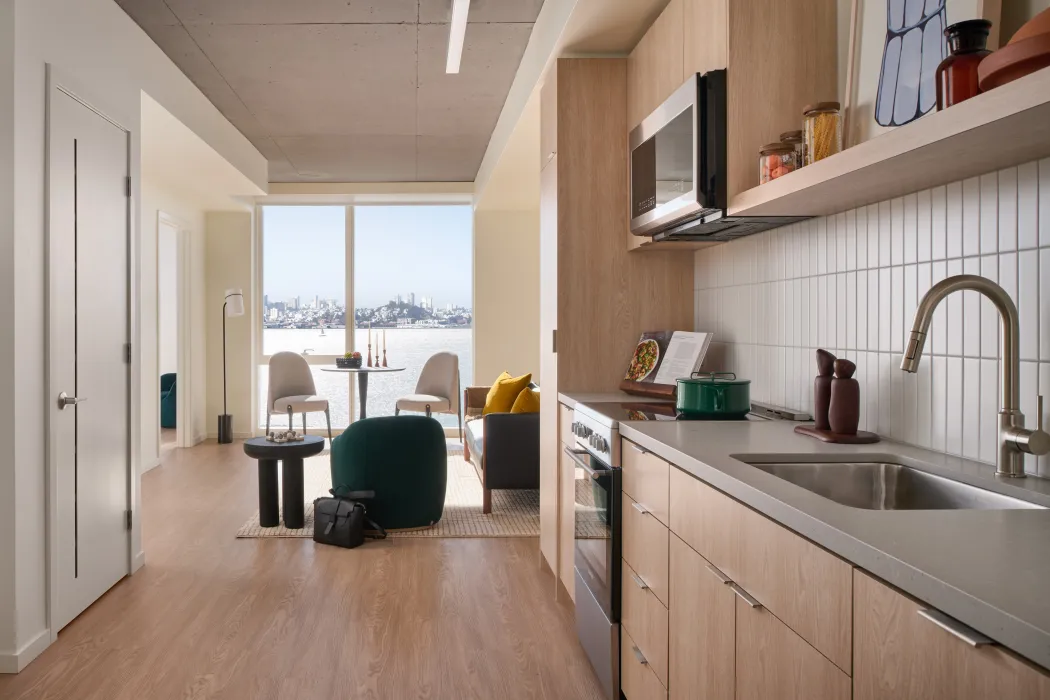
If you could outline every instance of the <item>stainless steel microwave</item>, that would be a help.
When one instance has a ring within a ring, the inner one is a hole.
[[[727,217],[727,70],[716,70],[692,76],[650,115],[631,131],[629,139],[630,153],[631,233],[640,236],[652,236],[654,240],[724,241],[780,226],[806,217]]]

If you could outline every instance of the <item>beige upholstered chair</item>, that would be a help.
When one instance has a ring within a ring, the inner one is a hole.
[[[439,352],[429,358],[424,365],[416,385],[415,393],[398,399],[395,408],[395,416],[402,411],[422,412],[429,416],[433,413],[456,414],[460,435],[462,439],[462,418],[460,414],[460,385],[458,355],[448,352]]]
[[[289,429],[292,429],[293,413],[302,413],[304,435],[306,431],[306,414],[312,412],[325,412],[329,439],[332,439],[329,403],[327,399],[317,396],[313,376],[308,363],[301,355],[291,352],[279,352],[270,357],[268,368],[268,390],[266,426],[266,433],[270,433],[270,416],[288,414]]]

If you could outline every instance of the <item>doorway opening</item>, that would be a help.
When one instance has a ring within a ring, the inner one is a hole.
[[[189,304],[187,298],[187,252],[190,231],[174,217],[160,210],[157,215],[157,277],[157,365],[159,386],[158,429],[158,453],[162,460],[171,449],[193,446],[193,423],[190,366],[188,349],[190,328],[188,322]]]

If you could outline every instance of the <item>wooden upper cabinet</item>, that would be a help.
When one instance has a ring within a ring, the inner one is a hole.
[[[627,104],[628,131],[636,126],[678,88],[685,80],[683,57],[683,6],[686,0],[672,0],[666,7],[628,57],[627,66],[628,73]]]
[[[1050,700],[1050,677],[994,644],[974,647],[918,614],[924,606],[859,570],[854,570],[854,613],[855,617],[854,660],[854,700],[986,700],[990,698],[1017,700]]]
[[[726,68],[728,64],[728,31],[727,0],[683,0],[684,53],[684,77],[696,73],[703,73],[713,70]]]
[[[545,168],[553,159],[557,152],[557,123],[558,119],[557,90],[557,66],[555,65],[549,71],[540,92],[540,104],[541,132],[540,136],[541,154],[541,170]]]

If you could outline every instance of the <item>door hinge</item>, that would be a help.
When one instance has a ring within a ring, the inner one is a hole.
[[[552,353],[557,353],[557,331],[555,328],[552,332]]]
[[[132,360],[132,347],[130,343],[126,343],[124,346],[124,361],[126,364],[130,364]]]
[[[132,510],[126,510],[125,514],[126,528],[129,532],[132,528],[133,516]]]
[[[125,183],[125,196],[129,198],[131,197],[131,177],[129,176],[124,177]]]

